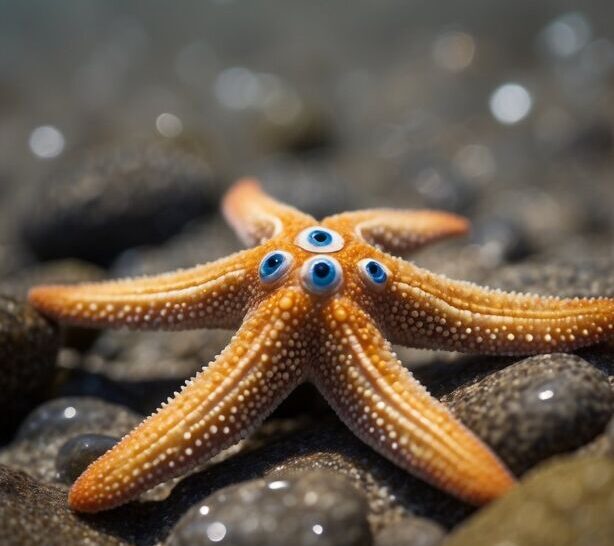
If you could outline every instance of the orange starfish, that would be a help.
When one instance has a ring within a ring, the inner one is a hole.
[[[253,248],[201,266],[164,275],[75,286],[41,286],[30,291],[29,301],[45,314],[71,324],[142,329],[239,328],[228,347],[161,408],[86,469],[68,494],[71,508],[92,513],[122,504],[162,481],[179,475],[250,433],[299,382],[312,381],[357,436],[398,465],[470,503],[483,504],[505,493],[515,481],[497,457],[419,384],[397,359],[388,341],[416,347],[495,354],[529,354],[573,349],[613,338],[614,299],[561,299],[499,292],[435,275],[385,252],[407,252],[437,239],[467,232],[466,220],[444,212],[377,209],[346,213],[318,221],[265,195],[255,181],[243,180],[230,190],[223,204],[226,217],[243,241]]]

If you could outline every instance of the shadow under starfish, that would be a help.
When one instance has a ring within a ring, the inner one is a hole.
[[[566,299],[502,292],[444,278],[391,255],[405,253],[441,238],[465,233],[469,225],[464,219],[444,212],[377,209],[340,214],[318,221],[265,195],[254,180],[244,180],[229,191],[223,204],[226,217],[241,239],[253,248],[205,265],[157,276],[72,286],[41,286],[30,291],[30,302],[42,312],[65,323],[101,327],[123,327],[143,329],[239,328],[224,351],[116,446],[89,466],[70,490],[69,503],[77,511],[94,512],[120,505],[159,483],[189,470],[252,432],[292,389],[305,380],[314,384],[346,424],[361,439],[398,466],[469,503],[481,505],[507,492],[514,484],[514,478],[494,454],[413,378],[391,350],[390,342],[408,346],[487,354],[520,355],[572,350],[614,338],[614,298]]]

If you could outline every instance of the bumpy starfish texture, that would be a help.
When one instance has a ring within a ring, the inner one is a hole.
[[[470,503],[481,505],[505,493],[515,481],[499,459],[416,381],[395,356],[388,341],[409,346],[480,353],[517,355],[570,350],[614,338],[614,299],[566,299],[505,293],[451,280],[429,272],[389,254],[411,251],[437,239],[465,233],[469,226],[464,219],[444,212],[376,209],[335,215],[320,222],[265,195],[254,180],[243,180],[230,190],[224,201],[224,214],[241,239],[253,248],[202,266],[165,275],[74,286],[41,286],[30,291],[30,302],[44,313],[66,323],[89,326],[146,329],[239,328],[228,347],[161,408],[86,469],[71,488],[68,501],[75,511],[94,512],[120,505],[162,481],[181,474],[249,434],[299,382],[312,381],[343,420],[362,440],[403,468]]]

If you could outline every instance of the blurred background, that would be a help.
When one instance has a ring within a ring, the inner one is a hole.
[[[13,2],[1,0],[0,29],[0,275],[10,275],[39,260],[78,257],[123,273],[182,265],[216,257],[237,246],[226,229],[218,230],[217,207],[222,191],[239,175],[259,175],[270,192],[317,215],[366,206],[429,207],[448,209],[470,216],[475,225],[470,243],[452,255],[472,266],[457,271],[458,260],[438,260],[448,272],[477,277],[476,266],[487,268],[541,254],[612,253],[614,186],[612,179],[614,103],[614,5],[608,1],[493,2],[481,0],[443,5],[425,1],[343,2],[135,1],[70,0]],[[194,233],[189,252],[147,265],[135,249],[158,244],[186,231]]]

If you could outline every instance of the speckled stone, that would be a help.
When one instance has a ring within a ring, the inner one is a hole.
[[[579,357],[565,354],[554,354],[531,357],[491,374],[477,383],[461,386],[442,399],[465,424],[494,449],[497,453],[516,474],[521,474],[540,461],[556,454],[573,450],[586,443],[603,431],[614,410],[614,395],[604,374]]]
[[[12,429],[21,417],[35,405],[54,377],[55,371],[55,361],[60,342],[59,332],[55,327],[28,305],[19,302],[9,297],[0,295],[0,370],[0,429]]]
[[[88,157],[51,174],[40,186],[37,198],[28,200],[30,207],[23,214],[23,236],[30,249],[41,259],[75,257],[105,265],[122,250],[139,245],[159,243],[180,230],[189,221],[216,207],[221,189],[212,176],[209,166],[202,158],[166,143],[148,142],[127,144],[94,152]]]
[[[107,403],[97,399],[84,397],[72,397],[55,399],[40,406],[29,415],[21,425],[13,442],[0,451],[0,463],[23,470],[35,478],[51,483],[57,479],[55,461],[58,451],[66,441],[78,435],[88,433],[104,434],[121,437],[142,420],[140,416],[123,407]]]
[[[483,282],[494,287],[512,291],[533,292],[546,295],[556,295],[560,297],[588,297],[595,296],[610,297],[614,296],[614,256],[603,256],[599,259],[583,260],[576,257],[575,261],[563,260],[555,261],[551,259],[531,262],[511,267],[501,268],[493,272]]]
[[[282,479],[256,480],[232,486],[219,491],[191,509],[179,522],[167,541],[168,546],[193,546],[215,544],[230,546],[286,546],[291,544],[298,546],[333,546],[341,544],[348,546],[369,546],[372,542],[366,517],[367,507],[364,497],[345,478],[326,471],[316,471]]]
[[[26,299],[28,291],[33,285],[46,284],[92,282],[103,280],[106,275],[103,269],[90,263],[72,259],[66,259],[39,263],[20,270],[0,280],[0,291],[9,294],[22,300]],[[88,348],[99,335],[98,330],[69,326],[62,326],[62,345],[77,348],[81,350]]]
[[[412,517],[403,519],[386,527],[375,537],[374,546],[439,546],[445,537],[445,530],[440,526],[433,522],[423,518]]]
[[[541,546],[611,546],[614,535],[614,459],[595,457],[571,457],[546,463],[529,474],[519,486],[503,498],[482,510],[460,527],[444,542],[444,546],[500,546],[504,545]]]
[[[90,263],[73,259],[64,259],[40,263],[18,271],[0,280],[0,290],[22,299],[26,298],[28,290],[33,286],[41,284],[92,282],[103,280],[106,275],[103,269]]]
[[[67,507],[66,492],[52,486],[39,483],[23,472],[10,469],[0,464],[0,543],[4,546],[74,546],[78,545],[97,546],[120,546],[132,544],[132,542],[109,533],[103,525],[97,528],[81,518]]]
[[[118,442],[119,438],[98,434],[83,434],[74,437],[65,442],[61,447],[57,454],[55,463],[56,467],[58,480],[71,485],[85,469],[96,459],[110,449]]]

